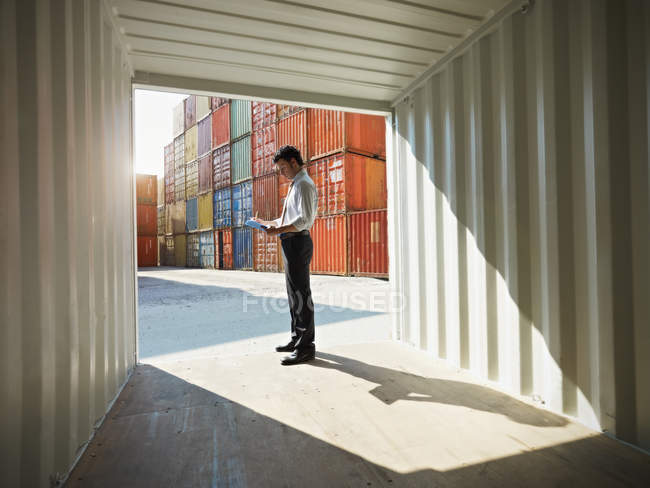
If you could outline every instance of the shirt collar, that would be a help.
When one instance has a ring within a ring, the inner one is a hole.
[[[292,181],[292,184],[298,181],[303,178],[307,175],[306,169],[304,167],[299,170],[299,171],[294,177]]]

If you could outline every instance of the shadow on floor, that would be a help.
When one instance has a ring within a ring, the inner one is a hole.
[[[604,436],[596,436],[504,458],[443,471],[428,469],[402,473],[391,470],[232,401],[149,365],[139,365],[65,485],[71,487],[327,487],[448,487],[571,486],[649,486],[650,470],[647,456]],[[381,371],[329,354],[343,368],[367,376]],[[398,374],[394,380],[414,382],[408,375]],[[460,387],[452,384],[450,394],[458,393]],[[469,389],[466,396],[485,393]],[[537,409],[524,406],[539,416]]]

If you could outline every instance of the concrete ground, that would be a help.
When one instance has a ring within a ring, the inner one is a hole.
[[[650,456],[563,417],[538,408],[525,399],[509,396],[473,379],[468,373],[450,367],[424,353],[388,339],[389,328],[382,300],[370,296],[387,296],[387,283],[378,280],[316,276],[312,282],[319,303],[331,300],[340,307],[336,312],[324,306],[317,315],[317,360],[289,367],[279,365],[282,354],[272,352],[272,346],[287,339],[287,313],[264,305],[266,296],[282,300],[282,275],[194,270],[160,270],[140,272],[140,363],[68,481],[68,486],[130,486],[320,487],[403,486],[407,487],[562,486],[650,486]],[[332,296],[318,298],[321,290],[335,291]]]

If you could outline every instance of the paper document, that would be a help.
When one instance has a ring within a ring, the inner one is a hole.
[[[266,232],[268,228],[268,227],[261,224],[253,220],[247,220],[245,223],[245,225],[250,227],[265,231]]]

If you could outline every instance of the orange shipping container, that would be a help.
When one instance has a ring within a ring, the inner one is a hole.
[[[275,236],[270,236],[263,231],[253,230],[253,249],[254,271],[272,272],[276,272],[279,270],[278,261],[279,257],[278,253],[279,239]]]
[[[291,184],[291,180],[285,177],[280,174],[277,175],[278,187],[278,211],[281,212],[284,206],[284,202],[288,193],[289,188]]]
[[[225,104],[216,109],[212,114],[212,149],[217,148],[229,142],[230,140],[230,104]]]
[[[307,169],[309,175],[314,182],[317,189],[318,199],[317,212],[317,216],[323,216],[327,214],[327,184],[328,178],[327,167],[328,159],[324,159],[322,160],[316,161],[308,166]]]
[[[374,210],[365,212],[353,213],[348,215],[349,255],[349,265],[348,270],[351,275],[383,277],[388,277],[388,249],[387,226],[387,210]]]
[[[136,204],[157,205],[157,175],[141,174],[136,174]]]
[[[137,264],[140,267],[152,267],[157,265],[157,236],[137,236],[138,249]]]
[[[276,174],[270,174],[265,176],[253,179],[253,214],[264,220],[271,220],[280,217],[278,206],[278,180]]]
[[[311,159],[315,159],[338,152],[350,151],[378,158],[385,159],[386,154],[385,143],[385,119],[380,116],[352,113],[321,109],[308,109],[308,142]]]
[[[385,162],[380,160],[352,153],[346,153],[329,156],[311,164],[317,164],[322,161],[327,163],[327,183],[326,194],[327,214],[332,214],[374,209],[382,209],[387,207],[387,194]]]
[[[145,205],[137,204],[137,232],[138,236],[155,236],[157,233],[157,207],[153,205]]]
[[[279,148],[285,145],[291,145],[299,149],[302,157],[306,164],[307,160],[307,134],[306,111],[304,110],[278,121],[277,128],[277,147]]]
[[[312,273],[346,275],[348,262],[347,227],[347,220],[346,215],[333,215],[335,216],[320,217],[316,219],[311,230],[311,234],[314,249],[310,269]]]
[[[253,177],[263,176],[271,173],[275,171],[273,160],[277,148],[276,141],[277,138],[276,133],[277,126],[274,124],[267,127],[253,131],[251,138],[251,155],[252,173]]]
[[[305,109],[301,107],[296,105],[277,105],[276,112],[278,119],[284,118],[295,113]]]
[[[228,270],[233,269],[232,231],[233,229],[225,229],[221,230],[215,231],[215,267]]]
[[[251,110],[252,130],[258,130],[276,123],[276,114],[277,108],[276,104],[254,101],[251,104]]]

